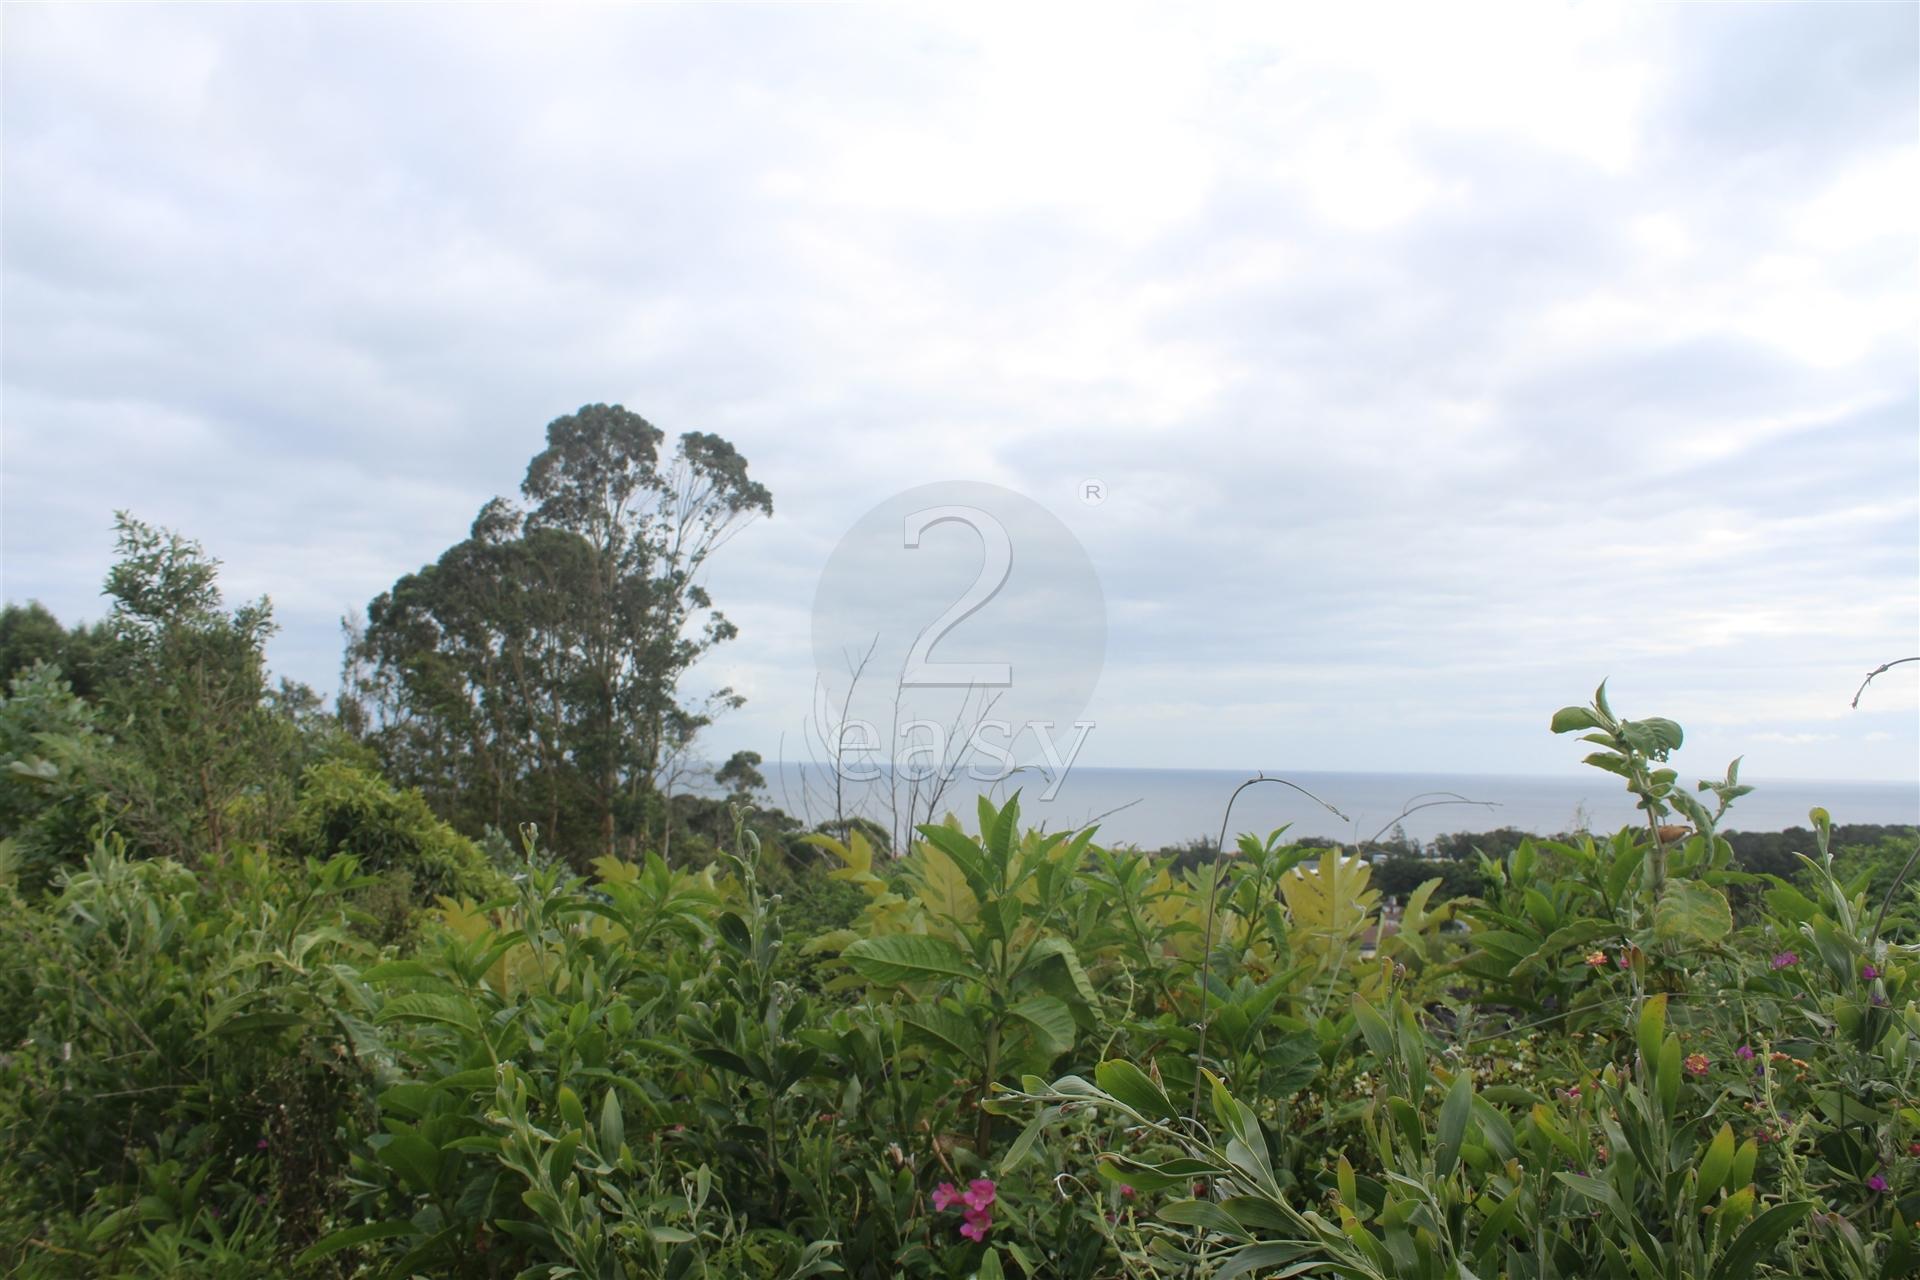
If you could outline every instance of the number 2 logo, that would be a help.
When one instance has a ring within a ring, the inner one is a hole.
[[[1010,662],[935,662],[929,657],[934,646],[952,630],[992,600],[1007,582],[1012,566],[1011,540],[1003,524],[987,511],[967,506],[936,506],[909,514],[904,521],[904,548],[918,550],[923,532],[936,525],[949,522],[967,525],[981,540],[984,553],[980,572],[967,590],[919,635],[909,653],[901,679],[902,686],[925,687],[1011,687],[1012,679]]]

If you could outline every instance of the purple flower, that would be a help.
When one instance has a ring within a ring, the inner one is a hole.
[[[1798,964],[1799,959],[1798,955],[1791,951],[1777,953],[1772,957],[1771,966],[1775,971]]]
[[[1870,964],[1862,965],[1860,973],[1863,980],[1872,981],[1880,977],[1880,971],[1874,966]]]
[[[258,1140],[256,1145],[258,1150],[267,1150],[269,1147],[269,1142],[267,1138],[263,1137]]]
[[[1885,1192],[1888,1188],[1888,1183],[1884,1177],[1877,1173],[1866,1179],[1866,1184],[1869,1189],[1875,1192]]]
[[[1735,1051],[1735,1056],[1744,1061],[1750,1061],[1754,1059],[1755,1053],[1751,1047],[1745,1044],[1741,1044]]]

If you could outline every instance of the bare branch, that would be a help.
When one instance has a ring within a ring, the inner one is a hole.
[[[1857,709],[1861,697],[1872,680],[1879,675],[1896,666],[1912,662],[1920,662],[1920,655],[1891,661],[1883,664],[1868,673],[1853,698],[1851,704],[1852,709]]]

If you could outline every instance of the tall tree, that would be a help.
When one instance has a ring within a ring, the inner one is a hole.
[[[155,852],[186,859],[205,853],[219,858],[233,841],[270,822],[274,785],[285,782],[279,767],[290,746],[290,722],[273,710],[263,647],[275,628],[266,598],[228,610],[218,589],[218,563],[196,542],[140,522],[124,512],[116,517],[118,559],[107,579],[114,649],[102,696],[104,726],[122,747],[109,786],[118,805],[120,823],[137,841]]]
[[[532,459],[521,487],[524,507],[498,498],[482,509],[469,538],[371,603],[366,628],[349,642],[353,681],[375,714],[370,726],[397,772],[423,786],[443,812],[468,823],[546,820],[548,836],[570,851],[615,850],[636,835],[669,758],[707,713],[681,705],[680,683],[692,662],[736,633],[699,581],[710,557],[756,515],[771,514],[771,499],[732,444],[707,433],[684,434],[663,458],[664,432],[621,406],[589,405],[548,425],[546,447]],[[584,806],[595,837],[589,846],[569,813]],[[729,691],[720,691],[719,704],[738,704]]]

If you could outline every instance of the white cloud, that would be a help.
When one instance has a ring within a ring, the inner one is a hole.
[[[1113,629],[1091,756],[1116,764],[1561,768],[1544,717],[1608,674],[1632,712],[1680,714],[1710,758],[1758,743],[1785,774],[1912,776],[1912,682],[1877,684],[1868,733],[1840,729],[1857,674],[1910,648],[1920,620],[1915,251],[1920,223],[1913,10],[1862,6],[1608,8],[1528,4],[1423,10],[1078,8],[482,10],[17,8],[7,15],[3,96],[4,592],[95,616],[114,505],[184,528],[225,558],[236,590],[273,592],[287,629],[273,653],[292,675],[331,684],[338,617],[457,539],[484,498],[513,489],[547,419],[589,400],[623,400],[670,430],[713,429],[736,441],[775,493],[777,516],[730,547],[713,585],[743,636],[703,674],[753,697],[715,742],[763,750],[798,729],[812,686],[806,610],[824,557],[855,518],[894,492],[935,479],[984,478],[1029,492],[1072,526],[1102,571]],[[1105,505],[1081,507],[1075,486],[1097,476],[1113,489]]]

